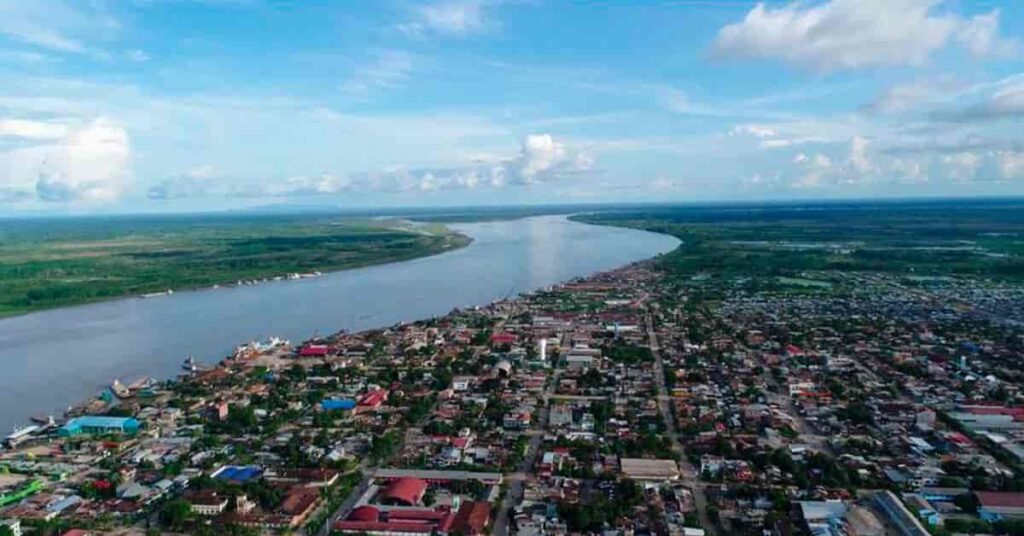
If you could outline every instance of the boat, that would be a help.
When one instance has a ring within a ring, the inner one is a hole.
[[[52,425],[55,421],[53,415],[37,414],[30,417],[30,420],[36,423],[46,425]]]
[[[140,295],[141,298],[153,298],[173,295],[173,289],[169,289],[161,292],[156,292],[148,293]]]
[[[125,386],[116,378],[110,385],[110,389],[116,397],[121,398],[127,398],[131,396],[130,390]]]
[[[197,369],[194,358],[192,356],[188,356],[186,360],[182,363],[182,369],[192,372],[195,372]]]

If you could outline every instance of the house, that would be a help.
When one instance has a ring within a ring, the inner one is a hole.
[[[357,403],[357,411],[373,410],[381,406],[388,398],[389,392],[383,389],[376,389],[365,394]]]
[[[93,416],[84,416],[71,419],[60,428],[57,434],[61,437],[72,437],[84,435],[94,435],[111,434],[134,435],[138,432],[140,425],[139,421],[133,418],[127,417]]]
[[[551,407],[549,414],[549,423],[551,427],[563,427],[571,425],[573,422],[573,415],[572,408],[566,404],[556,404]]]
[[[531,415],[528,410],[521,409],[508,412],[503,419],[503,428],[511,430],[524,430],[530,427],[531,419]]]
[[[308,345],[302,348],[299,352],[299,357],[323,357],[327,356],[329,351],[329,347],[325,345],[317,345]]]
[[[654,480],[658,481],[667,480],[674,480],[679,478],[680,472],[677,464],[675,460],[667,459],[651,459],[629,458],[620,458],[620,464],[621,472],[626,476],[635,480]]]
[[[20,519],[7,519],[3,520],[0,520],[0,527],[6,528],[12,536],[22,536],[21,523]]]
[[[986,521],[993,522],[1008,518],[1013,519],[1024,519],[1024,493],[1020,492],[1002,492],[976,491],[975,495],[978,500],[978,513],[981,518]]]
[[[228,497],[220,495],[216,492],[211,490],[204,490],[190,493],[185,496],[185,500],[189,502],[193,511],[198,514],[204,516],[215,516],[224,512],[228,503]]]

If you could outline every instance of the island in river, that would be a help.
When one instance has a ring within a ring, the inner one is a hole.
[[[357,219],[323,215],[181,215],[173,216],[132,216],[10,220],[0,221],[0,318],[45,309],[131,296],[159,295],[169,291],[232,284],[246,284],[270,279],[295,278],[326,272],[393,262],[436,254],[466,246],[471,239],[440,224],[415,224],[393,219]]]

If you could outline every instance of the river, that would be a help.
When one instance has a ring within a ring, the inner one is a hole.
[[[67,406],[88,398],[116,378],[126,382],[145,376],[164,378],[176,376],[185,357],[191,355],[199,362],[217,362],[240,343],[275,335],[295,342],[344,329],[356,331],[445,314],[453,308],[478,305],[641,260],[674,249],[679,242],[673,237],[642,231],[575,223],[557,215],[516,220],[451,225],[474,239],[468,247],[430,257],[326,274],[318,278],[183,292],[159,298],[134,298],[51,310],[0,320],[0,393],[0,432],[26,422],[29,415],[44,412],[59,416]]]

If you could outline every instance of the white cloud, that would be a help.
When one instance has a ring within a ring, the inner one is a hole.
[[[415,20],[398,26],[399,30],[411,36],[421,37],[428,33],[453,36],[463,36],[483,32],[492,25],[485,13],[488,3],[481,0],[442,0],[435,3],[419,6],[414,10]]]
[[[963,22],[954,38],[971,53],[977,56],[1010,56],[1016,53],[1018,46],[1017,40],[1008,40],[1000,38],[998,29],[1000,16],[1000,11],[996,9],[986,14],[977,15],[968,21]]]
[[[1024,151],[1000,151],[997,155],[998,166],[1001,176],[1006,179],[1019,178],[1024,177]]]
[[[777,131],[767,126],[755,124],[736,125],[730,132],[730,135],[739,135],[744,134],[753,136],[759,138],[768,138],[777,136]]]
[[[5,166],[0,168],[0,187],[25,193],[32,191],[39,200],[61,202],[107,202],[116,200],[124,193],[131,177],[131,148],[128,133],[124,128],[106,119],[100,118],[69,130],[65,136],[53,143],[16,149],[0,156]]]
[[[402,166],[393,166],[367,173],[361,173],[342,178],[327,174],[316,177],[298,176],[279,182],[271,182],[255,189],[229,190],[228,195],[242,195],[246,197],[284,197],[302,195],[327,195],[350,191],[396,193],[417,191],[428,192],[486,187],[501,188],[511,185],[533,185],[579,174],[593,168],[593,159],[585,153],[571,149],[548,134],[533,134],[523,138],[519,154],[512,158],[475,162],[462,166],[443,168],[412,169]]]
[[[982,156],[978,153],[967,151],[943,156],[941,160],[945,166],[948,176],[952,179],[959,182],[969,181],[975,177],[978,170],[982,164]]]
[[[5,137],[10,137],[37,140],[50,140],[59,139],[66,135],[68,131],[68,125],[60,123],[38,121],[19,119],[0,119],[0,138]]]
[[[932,103],[946,99],[962,88],[961,84],[949,78],[939,79],[922,79],[896,84],[890,87],[866,107],[868,111],[890,114],[901,113],[917,109]]]
[[[758,140],[758,146],[763,149],[777,149],[815,143],[827,143],[830,139],[816,133],[835,130],[829,126],[816,124],[812,122],[792,122],[771,125],[759,124],[743,124],[733,127],[729,132],[729,136],[749,136]]]
[[[859,136],[855,136],[851,141],[851,145],[849,161],[855,171],[861,174],[867,173],[873,170],[874,166],[868,155],[868,150],[870,143],[866,138]]]
[[[160,201],[204,197],[208,195],[212,195],[219,185],[213,179],[223,179],[223,175],[210,165],[202,165],[193,168],[178,176],[166,178],[148,188],[146,194],[149,199]],[[225,186],[221,182],[220,187]]]
[[[535,177],[563,163],[566,159],[566,152],[564,144],[555,141],[553,137],[547,134],[528,135],[523,141],[522,150],[517,167],[520,175],[525,182],[532,182]]]
[[[68,2],[61,0],[4,0],[0,5],[0,33],[15,41],[59,53],[102,55],[99,51],[92,48],[90,42],[120,31],[120,23],[103,8],[103,2]]]
[[[414,68],[416,60],[412,54],[401,50],[381,50],[375,52],[371,61],[364,65],[357,67],[348,79],[342,83],[341,90],[345,93],[357,96],[367,96],[374,91],[397,88],[405,84]]]
[[[727,25],[720,30],[713,44],[713,57],[747,59],[777,59],[799,66],[822,72],[880,66],[923,64],[934,53],[956,41],[973,54],[989,54],[1012,45],[998,36],[998,11],[970,19],[937,9],[939,0],[830,0],[823,3],[794,2],[781,7],[771,7],[759,2],[740,22]]]
[[[956,122],[971,122],[992,121],[1004,119],[1010,119],[1024,116],[1024,74],[1016,74],[1000,80],[975,85],[965,90],[959,96],[965,98],[968,102],[964,104],[960,102],[951,103],[934,110],[930,117],[937,120]]]
[[[327,173],[315,177],[299,176],[288,178],[283,184],[276,188],[271,188],[267,193],[272,196],[320,195],[329,194],[334,194],[348,190],[352,188],[352,182],[349,178],[338,177]]]

